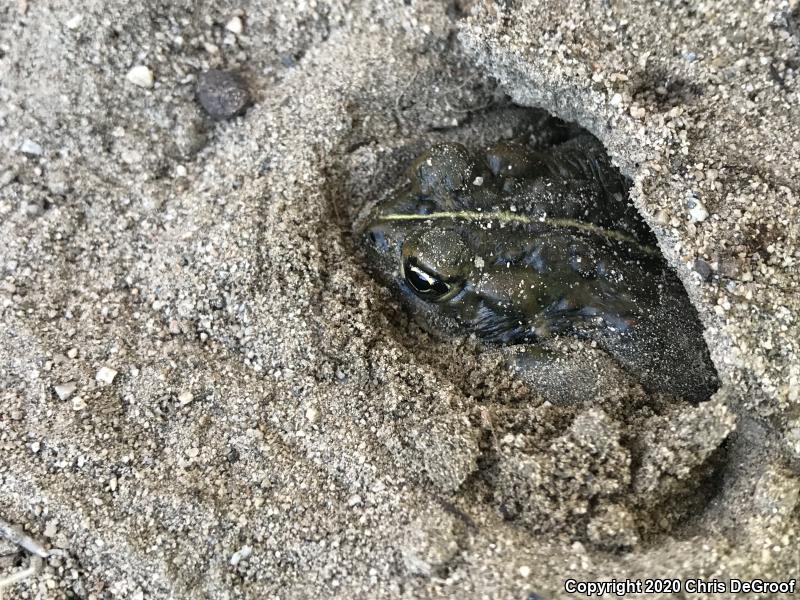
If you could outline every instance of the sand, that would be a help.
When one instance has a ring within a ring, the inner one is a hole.
[[[796,2],[722,1],[697,5],[621,2],[297,2],[41,2],[30,0],[0,6],[0,518],[23,528],[49,552],[40,573],[5,591],[8,598],[472,598],[561,598],[565,581],[620,578],[790,579],[800,572],[800,395],[799,101],[800,15]],[[633,200],[656,233],[706,326],[706,339],[723,385],[711,401],[698,405],[649,395],[612,368],[582,402],[558,403],[508,366],[507,356],[466,339],[438,340],[425,333],[366,269],[353,224],[366,205],[395,183],[409,160],[430,141],[477,134],[499,105],[537,106],[591,130],[634,183]],[[254,103],[241,118],[213,122],[194,99],[197,73],[210,68],[236,69],[247,83]],[[0,541],[0,577],[28,567],[30,556]]]

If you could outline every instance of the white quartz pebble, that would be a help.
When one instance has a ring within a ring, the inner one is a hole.
[[[136,65],[129,70],[126,77],[129,82],[143,88],[152,88],[154,84],[154,75],[150,68],[144,65]]]

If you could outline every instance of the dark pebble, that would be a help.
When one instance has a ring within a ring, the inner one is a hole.
[[[701,259],[695,259],[693,266],[694,271],[699,274],[702,280],[706,281],[710,279],[712,272],[711,266],[705,261]]]
[[[243,79],[237,73],[218,70],[210,70],[200,74],[197,83],[197,97],[200,104],[210,117],[216,120],[225,120],[243,114],[250,103],[250,94]]]
[[[272,170],[272,165],[270,159],[265,159],[260,163],[258,171],[258,176],[264,176]]]
[[[225,308],[226,302],[224,297],[220,295],[212,297],[209,303],[212,308],[216,310],[221,310]]]

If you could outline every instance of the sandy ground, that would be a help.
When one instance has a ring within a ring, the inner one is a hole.
[[[81,2],[27,0],[0,4],[0,518],[22,527],[50,552],[41,573],[6,592],[9,598],[393,598],[472,597],[529,599],[566,597],[563,580],[665,577],[790,579],[800,573],[800,359],[800,225],[800,9],[795,2],[464,2],[245,2],[203,1]],[[580,402],[558,404],[508,367],[506,357],[466,339],[443,342],[426,335],[367,271],[352,224],[365,205],[394,184],[410,158],[430,141],[479,134],[508,103],[540,107],[592,130],[635,184],[634,200],[677,269],[707,328],[707,342],[724,385],[711,401],[698,405],[649,395],[613,372]],[[211,121],[195,100],[196,75],[210,67],[238,70],[254,99],[243,118]],[[28,566],[29,556],[0,541],[0,577]],[[154,86],[141,88],[125,76],[134,65],[149,68]]]

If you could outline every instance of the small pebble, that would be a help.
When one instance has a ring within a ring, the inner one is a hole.
[[[252,548],[246,545],[232,555],[230,560],[230,564],[235,567],[242,561],[246,561],[250,557],[252,553]]]
[[[709,214],[707,210],[704,205],[700,201],[695,198],[689,200],[690,205],[689,212],[690,217],[693,222],[703,222],[708,218]]]
[[[135,150],[131,149],[124,149],[121,154],[121,158],[124,163],[131,165],[137,164],[141,162],[143,157],[141,153]]]
[[[79,352],[77,348],[73,347],[74,348],[70,348],[67,352],[67,356],[71,359],[76,359],[79,353]]]
[[[64,401],[70,398],[75,391],[77,387],[77,383],[73,381],[64,383],[54,386],[54,390],[60,400]]]
[[[81,14],[77,14],[65,22],[65,26],[69,29],[73,30],[77,28],[80,24],[82,20],[83,16]]]
[[[242,19],[238,16],[234,16],[226,25],[226,29],[231,32],[237,35],[241,34],[243,31],[243,23]]]
[[[711,266],[704,260],[700,259],[696,259],[693,264],[693,270],[700,276],[702,280],[707,281],[711,277],[712,271]]]
[[[307,408],[305,412],[305,416],[308,421],[312,423],[316,423],[319,419],[319,410],[313,406]]]
[[[148,89],[153,87],[154,83],[154,76],[152,71],[146,66],[142,65],[138,65],[131,68],[126,75],[127,80],[131,83],[137,86]]]
[[[45,208],[43,200],[41,198],[32,200],[31,202],[25,202],[22,207],[25,213],[26,214],[31,217],[36,217],[40,215],[44,212]]]
[[[51,538],[56,536],[58,531],[57,528],[57,523],[54,519],[47,522],[47,523],[43,533],[44,537]]]
[[[13,182],[17,175],[16,171],[12,168],[8,168],[0,172],[0,189]]]
[[[183,390],[178,396],[178,401],[181,407],[187,405],[192,402],[194,398],[192,392],[188,390]]]
[[[109,367],[103,366],[98,371],[96,375],[96,380],[108,384],[112,384],[117,374],[117,371]]]
[[[26,155],[33,156],[41,156],[43,153],[43,149],[41,145],[29,139],[25,139],[19,147],[19,152]]]
[[[199,75],[196,92],[199,103],[210,117],[216,120],[224,120],[243,114],[250,102],[250,95],[243,79],[236,73],[218,70],[210,70]]]
[[[72,407],[74,411],[79,411],[83,410],[87,408],[87,403],[79,396],[75,396],[72,401]]]
[[[356,494],[355,494],[349,498],[346,504],[350,507],[354,507],[361,504],[362,503],[362,499],[360,495]]]
[[[69,190],[69,184],[66,175],[62,172],[56,171],[48,174],[46,184],[49,191],[55,195],[65,196]]]

